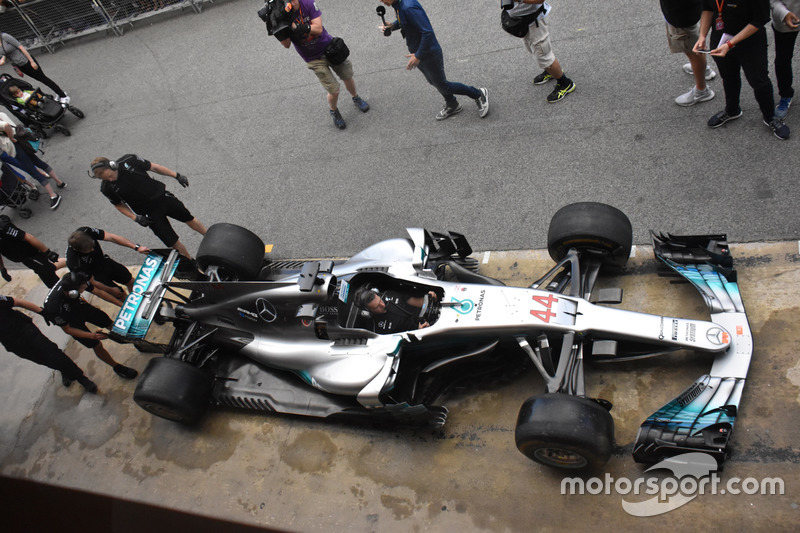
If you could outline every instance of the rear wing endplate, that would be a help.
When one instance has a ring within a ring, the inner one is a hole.
[[[151,252],[144,261],[135,279],[133,289],[126,299],[113,324],[112,332],[128,339],[144,339],[157,311],[162,298],[166,290],[165,284],[171,280],[178,266],[179,260],[179,253],[174,250],[166,257]]]

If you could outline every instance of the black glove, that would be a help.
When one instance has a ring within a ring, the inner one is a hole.
[[[186,188],[189,184],[189,180],[187,176],[176,173],[176,179],[182,187]]]
[[[4,267],[1,271],[0,269],[0,273],[5,281],[10,282],[12,281],[12,278],[8,272]]]
[[[59,256],[57,252],[52,251],[48,249],[45,252],[46,255],[48,260],[53,263],[57,262],[59,260]]]
[[[49,314],[47,313],[46,312],[44,307],[42,307],[38,314],[43,317],[43,318],[45,322],[48,326],[52,325],[52,321]]]
[[[310,33],[311,28],[309,24],[305,23],[306,24],[298,24],[291,30],[296,36],[304,37]]]
[[[139,224],[144,227],[148,227],[153,224],[154,221],[147,217],[147,215],[137,215],[135,219],[135,221]]]

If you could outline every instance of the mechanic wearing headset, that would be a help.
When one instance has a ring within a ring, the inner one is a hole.
[[[382,294],[378,293],[376,289],[364,288],[357,293],[355,301],[356,305],[370,312],[374,320],[375,332],[379,334],[387,334],[424,328],[430,325],[427,321],[420,321],[420,315],[424,302],[424,296],[412,296],[407,298],[402,294],[396,291],[386,291]],[[433,291],[429,291],[428,296],[434,300],[439,299]]]
[[[68,334],[87,348],[91,348],[99,359],[111,367],[116,374],[125,379],[132,379],[139,375],[137,371],[116,362],[100,341],[107,338],[107,334],[100,332],[91,332],[86,325],[87,321],[101,328],[112,328],[113,320],[102,310],[91,305],[82,298],[81,293],[85,290],[89,290],[98,296],[105,291],[91,287],[88,275],[78,272],[69,272],[50,290],[44,302],[42,314],[46,320],[60,327]]]
[[[83,226],[77,229],[69,238],[66,253],[66,264],[71,272],[82,272],[90,276],[89,281],[93,286],[109,293],[123,301],[126,296],[125,291],[116,284],[118,283],[125,285],[130,293],[133,288],[134,278],[126,267],[117,262],[104,253],[98,241],[103,240],[127,247],[143,254],[149,254],[149,248],[135,243],[125,238],[101,229]]]
[[[189,182],[188,177],[132,154],[126,154],[116,161],[112,161],[104,157],[95,158],[91,164],[90,176],[103,180],[101,191],[122,214],[145,227],[149,227],[153,232],[165,245],[174,249],[187,258],[192,258],[187,249],[179,240],[167,217],[183,222],[203,236],[206,232],[205,226],[190,213],[183,203],[167,190],[163,182],[154,179],[147,173],[150,171],[176,179],[182,187],[188,187]]]
[[[10,352],[20,357],[61,372],[63,384],[68,387],[73,381],[77,381],[87,392],[96,393],[97,387],[74,362],[35,326],[30,317],[18,311],[13,307],[20,307],[41,314],[44,310],[39,306],[26,300],[0,294],[0,343]]]

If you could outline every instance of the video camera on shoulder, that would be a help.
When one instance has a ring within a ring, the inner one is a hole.
[[[282,41],[291,37],[292,33],[293,7],[290,1],[282,0],[267,0],[264,6],[258,11],[258,15],[266,24],[268,35],[274,35],[278,41]]]

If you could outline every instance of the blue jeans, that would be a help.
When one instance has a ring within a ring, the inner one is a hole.
[[[444,67],[443,56],[441,49],[432,52],[418,64],[418,68],[425,77],[427,81],[437,89],[444,98],[448,107],[455,107],[458,103],[454,95],[465,95],[471,98],[475,99],[481,96],[480,89],[457,82],[449,82],[446,78]]]

